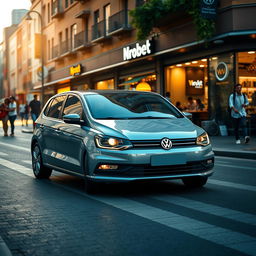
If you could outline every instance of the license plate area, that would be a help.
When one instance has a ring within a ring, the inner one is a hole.
[[[151,166],[156,166],[173,165],[179,165],[186,164],[186,155],[184,154],[167,154],[163,155],[155,155],[151,156]]]

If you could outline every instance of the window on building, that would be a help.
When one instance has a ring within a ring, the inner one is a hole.
[[[48,40],[47,47],[48,51],[47,52],[48,56],[48,60],[52,59],[51,58],[51,53],[50,40]]]
[[[74,2],[74,0],[70,0],[70,4],[73,4]]]
[[[65,7],[66,9],[69,5],[69,0],[65,0]]]
[[[47,19],[48,23],[50,23],[51,13],[50,3],[48,3],[47,8]]]
[[[77,33],[77,24],[73,24],[71,27],[71,49],[74,49],[75,45],[75,36]]]
[[[100,23],[99,22],[99,10],[96,10],[94,13],[94,24]]]
[[[108,34],[109,28],[109,24],[110,10],[110,4],[106,4],[108,5],[104,6],[104,14],[105,26],[105,30],[106,34]]]

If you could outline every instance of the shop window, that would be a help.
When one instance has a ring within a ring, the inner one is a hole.
[[[248,113],[251,114],[256,114],[256,52],[254,51],[250,51],[248,52],[239,52],[238,55],[238,81],[241,85],[242,83],[242,92],[246,94],[248,98],[249,102]]]
[[[97,82],[95,85],[95,89],[100,90],[109,90],[114,89],[114,79],[109,79],[111,80],[106,80]]]
[[[147,91],[151,91],[156,92],[156,75],[154,74],[149,74],[151,75],[132,76],[130,76],[119,80],[121,81],[118,86],[118,89],[125,90],[130,90]]]

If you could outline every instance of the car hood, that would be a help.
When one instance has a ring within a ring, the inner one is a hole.
[[[95,128],[99,131],[106,135],[120,137],[128,138],[130,140],[143,140],[148,139],[152,140],[161,139],[164,137],[173,138],[196,138],[198,134],[203,132],[202,129],[194,125],[191,121],[186,118],[174,118],[170,119],[155,119],[121,120],[98,120],[95,123]]]

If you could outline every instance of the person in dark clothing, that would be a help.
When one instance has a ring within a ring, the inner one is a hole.
[[[29,104],[31,115],[31,117],[33,121],[33,128],[35,128],[35,122],[39,115],[41,110],[41,104],[39,100],[37,100],[37,95],[34,95],[34,100],[32,100]]]

